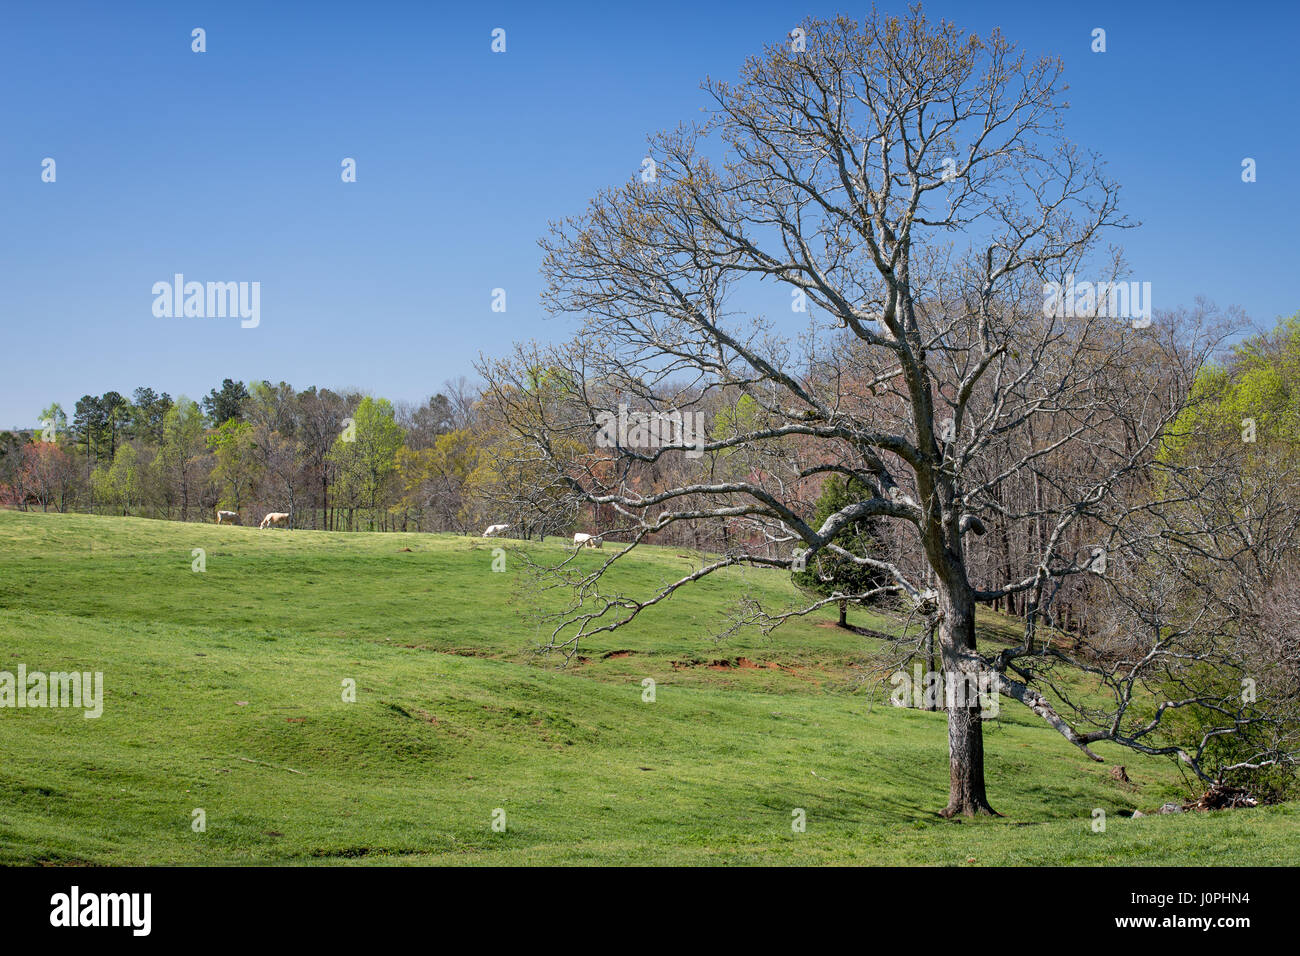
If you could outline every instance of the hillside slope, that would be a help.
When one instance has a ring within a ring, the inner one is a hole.
[[[1126,765],[1134,787],[1124,787],[1027,714],[1007,703],[987,734],[989,787],[1003,820],[950,822],[937,817],[948,786],[943,715],[891,708],[866,677],[870,643],[821,621],[798,620],[769,639],[749,632],[715,642],[727,605],[747,588],[775,601],[791,595],[785,575],[754,571],[730,573],[674,597],[633,626],[585,646],[567,669],[532,653],[539,636],[521,617],[540,602],[508,559],[505,574],[491,571],[494,543],[449,536],[268,531],[118,518],[0,512],[0,670],[79,669],[104,673],[104,716],[86,720],[79,711],[0,709],[0,863],[597,863],[1234,864],[1299,862],[1296,807],[1129,820],[1126,814],[1177,795],[1171,766],[1106,749],[1105,756]],[[647,549],[622,576],[627,586],[647,588],[687,567],[691,559],[669,549]],[[1093,808],[1107,811],[1106,832],[1091,831]],[[791,832],[792,813],[806,812],[806,833]],[[859,622],[886,631],[890,621],[859,614]],[[647,676],[657,683],[654,703],[641,699]],[[192,571],[195,548],[205,552],[206,572]],[[190,826],[197,808],[207,816],[205,833]],[[343,700],[344,681],[355,681],[356,703]],[[491,828],[496,810],[505,810],[505,832]]]

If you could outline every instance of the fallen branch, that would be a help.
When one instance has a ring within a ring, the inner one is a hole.
[[[287,767],[283,767],[254,759],[231,754],[227,756],[247,762],[282,770],[292,773],[301,775],[305,775],[304,772]]]

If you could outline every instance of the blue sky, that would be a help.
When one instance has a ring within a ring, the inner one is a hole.
[[[0,426],[32,425],[45,404],[142,385],[198,397],[226,377],[363,388],[394,399],[418,400],[516,339],[568,337],[571,320],[543,314],[537,240],[550,220],[581,211],[593,191],[638,173],[647,134],[699,115],[703,77],[733,78],[744,57],[781,38],[804,16],[859,11],[862,3],[621,4],[225,3],[7,3],[0,10],[0,324],[3,335]],[[1028,51],[1062,56],[1070,89],[1069,135],[1104,155],[1123,190],[1125,211],[1145,225],[1120,236],[1136,278],[1152,283],[1157,309],[1189,303],[1198,295],[1243,308],[1257,325],[1300,310],[1295,224],[1300,218],[1296,3],[1039,3],[937,2],[925,10],[983,34],[996,25]],[[242,330],[238,319],[155,319],[151,287],[178,272],[190,279],[260,281],[262,324]],[[1258,163],[1258,182],[1241,183],[1241,160],[1249,155]],[[357,159],[358,182],[340,182],[342,158]],[[190,52],[192,28],[207,30],[207,53]],[[1092,28],[1107,30],[1107,53],[1090,52]],[[508,31],[505,55],[489,50],[494,27]],[[44,157],[57,161],[57,182],[40,182]],[[507,312],[490,310],[493,288],[507,290]]]

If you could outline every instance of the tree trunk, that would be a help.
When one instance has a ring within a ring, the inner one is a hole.
[[[940,603],[943,616],[939,630],[940,642],[944,666],[944,682],[948,716],[950,764],[950,798],[941,815],[949,818],[957,816],[997,815],[988,802],[985,786],[981,712],[978,694],[978,674],[966,654],[975,650],[975,606],[969,585],[962,583],[940,586]]]
[[[937,650],[934,631],[930,630],[923,641],[922,650],[925,674],[932,674],[940,670],[936,655]],[[938,694],[933,697],[927,692],[922,695],[922,708],[927,711],[936,711],[943,709]]]
[[[839,601],[839,626],[843,628],[847,627],[847,601]]]

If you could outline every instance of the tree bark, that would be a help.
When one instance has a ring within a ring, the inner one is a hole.
[[[936,657],[937,649],[934,630],[930,630],[925,637],[923,645],[923,657],[926,674],[931,674],[940,670],[940,664]],[[927,692],[922,698],[923,702],[922,706],[924,710],[934,712],[942,709],[942,704],[938,695],[932,696]]]
[[[943,617],[939,629],[943,661],[948,719],[950,767],[950,795],[948,804],[941,813],[944,817],[990,815],[998,815],[989,804],[985,788],[981,709],[978,694],[978,673],[971,661],[975,647],[975,603],[969,587],[964,581],[940,587],[940,600]]]

